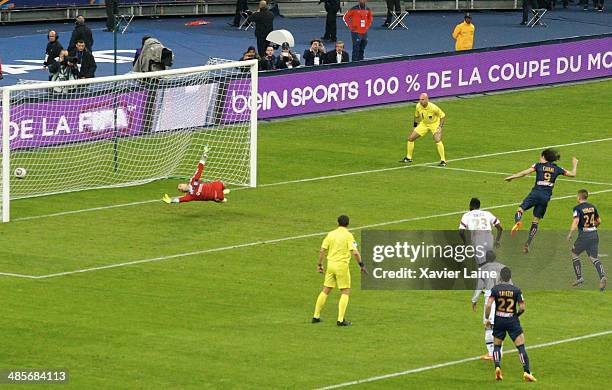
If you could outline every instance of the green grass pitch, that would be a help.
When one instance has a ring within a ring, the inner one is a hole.
[[[352,227],[412,219],[383,226],[389,229],[454,229],[471,196],[479,196],[484,206],[512,205],[493,210],[508,230],[516,207],[534,183],[531,177],[505,184],[502,174],[523,170],[536,160],[540,150],[519,150],[608,138],[604,141],[560,147],[562,166],[568,166],[572,154],[580,159],[577,179],[600,184],[558,180],[555,197],[572,196],[583,186],[596,193],[590,198],[602,215],[603,229],[609,229],[612,212],[612,120],[610,114],[612,80],[437,102],[448,115],[443,135],[450,167],[458,170],[422,166],[390,170],[405,153],[405,139],[412,122],[413,104],[259,124],[259,187],[231,192],[228,204],[195,203],[171,207],[157,201],[165,191],[173,195],[177,180],[160,181],[137,187],[89,191],[14,201],[11,207],[13,222],[0,226],[0,272],[39,276],[139,260],[156,261],[40,279],[0,276],[1,336],[0,368],[68,368],[75,388],[317,388],[474,357],[484,352],[480,305],[476,314],[470,308],[471,292],[361,291],[357,267],[351,264],[354,284],[346,317],[355,323],[347,328],[335,327],[338,292],[329,297],[320,324],[310,324],[314,303],[323,280],[314,267],[322,235],[315,234],[334,229],[337,215],[350,214]],[[612,291],[603,294],[590,287],[575,291],[526,291],[527,311],[522,320],[528,346],[612,330]],[[612,379],[612,333],[603,336],[529,350],[536,388],[605,388]],[[369,388],[486,388],[494,384],[492,363],[477,360],[371,382],[356,387]],[[565,231],[569,227],[573,197],[552,201],[541,229]],[[505,355],[503,388],[523,387],[517,354]],[[430,136],[416,142],[415,163],[436,162],[437,154]],[[559,261],[559,269],[572,279],[571,261]],[[228,247],[285,238],[291,239],[234,248]],[[602,257],[605,268],[612,270],[611,257]],[[595,273],[591,264],[583,263],[585,274]],[[338,177],[307,181],[297,180],[334,175]],[[490,157],[460,158],[507,152]],[[100,209],[77,213],[66,212],[93,208]]]

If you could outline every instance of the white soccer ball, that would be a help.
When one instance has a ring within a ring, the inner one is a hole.
[[[26,177],[27,173],[26,169],[21,167],[17,167],[14,172],[14,176],[19,179],[22,179]]]

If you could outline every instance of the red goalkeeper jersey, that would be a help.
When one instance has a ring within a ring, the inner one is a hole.
[[[219,202],[223,201],[224,197],[223,191],[225,188],[224,184],[220,181],[204,182],[200,179],[205,165],[200,161],[196,172],[190,181],[190,188],[189,193],[179,198],[179,202],[200,201],[214,201]]]

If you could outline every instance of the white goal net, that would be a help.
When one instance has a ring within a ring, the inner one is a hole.
[[[9,221],[9,200],[90,189],[137,185],[164,178],[187,178],[192,176],[205,144],[210,146],[210,152],[203,178],[207,180],[220,180],[228,184],[250,186],[256,186],[256,100],[257,74],[256,60],[241,62],[231,62],[201,67],[82,80],[10,86],[2,89],[2,169],[1,173],[3,222]],[[240,109],[236,110],[236,100],[242,101]]]

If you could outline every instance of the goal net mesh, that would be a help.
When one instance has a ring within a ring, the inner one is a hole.
[[[10,142],[10,198],[14,199],[90,189],[137,185],[164,178],[188,178],[193,174],[205,144],[211,147],[203,178],[207,180],[218,180],[235,185],[249,185],[251,181],[251,143],[249,99],[252,79],[249,66],[238,66],[234,63],[219,69],[194,68],[193,72],[174,74],[172,70],[162,76],[152,77],[145,72],[138,79],[107,78],[103,82],[92,78],[91,83],[76,86],[70,83],[52,88],[43,84],[28,87],[35,89],[10,90],[9,138]],[[15,168],[23,168],[28,172],[22,180],[14,175]]]

